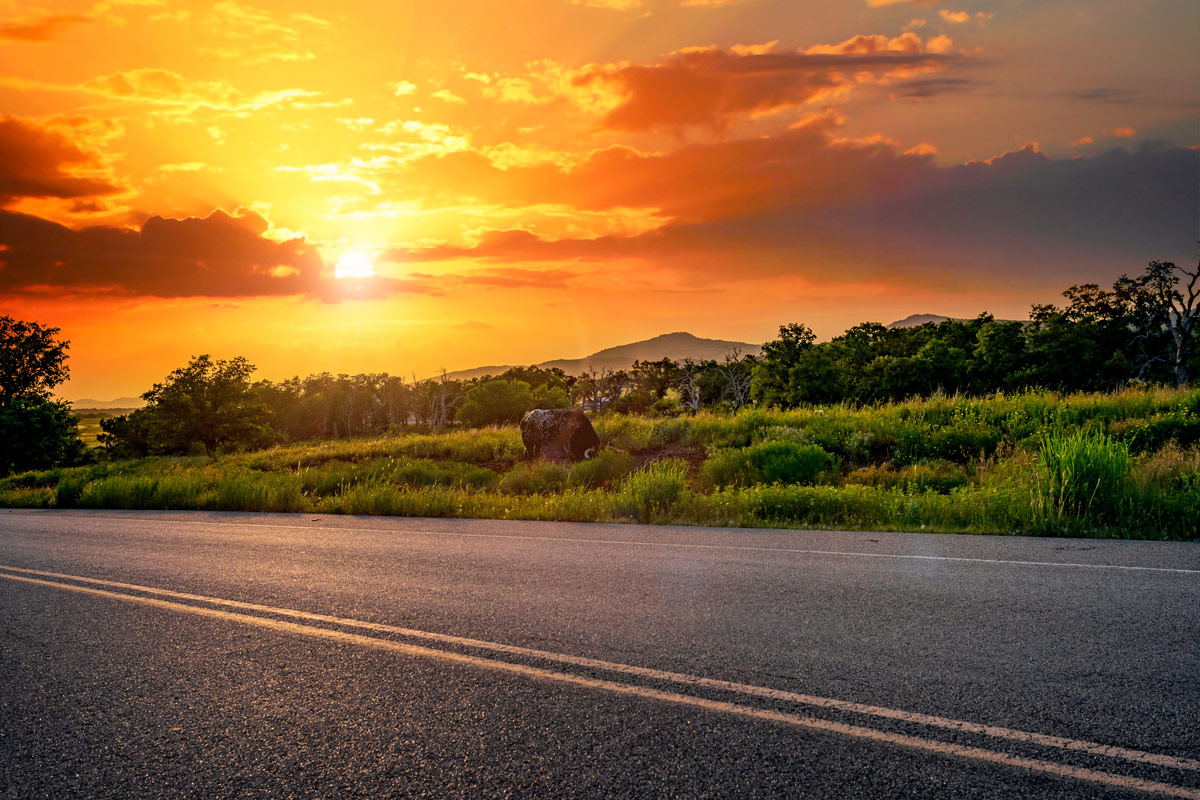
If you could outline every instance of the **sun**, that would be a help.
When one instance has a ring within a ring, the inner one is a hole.
[[[359,252],[349,252],[340,259],[335,268],[335,277],[339,279],[352,278],[368,278],[374,274],[373,266],[365,255]]]

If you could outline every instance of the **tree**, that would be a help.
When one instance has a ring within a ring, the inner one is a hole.
[[[495,379],[478,384],[466,392],[463,402],[457,413],[457,418],[467,425],[474,427],[516,422],[535,405],[534,393],[525,381]]]
[[[662,400],[666,395],[667,391],[678,383],[680,376],[680,365],[669,357],[665,357],[657,361],[635,361],[631,370],[633,378],[638,388],[652,392],[657,399]]]
[[[703,364],[695,362],[692,358],[685,358],[680,367],[678,382],[678,387],[684,406],[690,410],[692,414],[696,414],[700,409],[702,391],[701,381],[705,368]]]
[[[121,447],[129,443],[119,440],[122,429],[139,435],[143,429],[150,452],[187,453],[198,442],[211,459],[222,446],[261,446],[272,438],[267,422],[268,410],[251,390],[250,376],[255,368],[243,356],[228,360],[214,361],[206,354],[191,359],[186,366],[175,370],[161,383],[157,383],[141,396],[148,402],[145,408],[134,414],[141,418],[106,425],[106,446]]]
[[[1164,261],[1151,261],[1143,274],[1135,278],[1122,277],[1116,284],[1117,291],[1127,293],[1137,307],[1152,320],[1169,332],[1174,346],[1174,376],[1177,387],[1186,387],[1189,383],[1189,363],[1194,345],[1193,335],[1196,319],[1200,312],[1200,263],[1193,272]],[[1187,279],[1181,292],[1179,286],[1182,279]]]
[[[16,397],[0,411],[0,475],[34,469],[45,469],[54,466],[76,464],[87,460],[87,449],[79,435],[76,418],[68,403],[27,395]]]
[[[763,344],[755,375],[754,398],[763,405],[787,408],[798,405],[797,387],[792,384],[793,371],[815,344],[815,333],[807,326],[796,322],[779,327],[779,339]]]
[[[0,317],[0,409],[5,408],[17,397],[49,397],[50,390],[67,379],[69,371],[66,363],[69,341],[56,339],[60,329],[18,320],[6,315]]]
[[[567,390],[564,386],[547,384],[534,388],[534,407],[545,409],[556,409],[569,407],[571,403]]]
[[[735,348],[725,356],[723,363],[715,366],[723,381],[722,399],[730,402],[734,417],[743,406],[750,402],[752,389],[755,384],[754,376],[756,362],[753,356],[742,355],[739,349]]]
[[[69,371],[65,361],[69,341],[56,339],[60,329],[17,320],[6,315],[0,317],[0,476],[15,470],[40,469],[85,461],[88,453],[79,436],[76,420],[68,403],[50,399],[50,390],[67,379]]]

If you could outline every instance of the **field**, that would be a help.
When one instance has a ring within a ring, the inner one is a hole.
[[[17,507],[194,509],[662,523],[752,527],[833,528],[1200,540],[1200,390],[1128,390],[1120,393],[1061,395],[1043,392],[981,398],[945,397],[868,407],[843,406],[660,419],[607,414],[594,421],[605,448],[596,458],[575,465],[525,460],[516,426],[293,444],[262,451],[205,458],[151,458],[19,474],[0,481],[0,505]]]
[[[97,438],[102,431],[100,427],[100,420],[129,413],[136,409],[128,408],[96,409],[92,408],[82,408],[73,410],[79,425],[81,437],[86,445],[90,448],[95,448],[99,446]]]

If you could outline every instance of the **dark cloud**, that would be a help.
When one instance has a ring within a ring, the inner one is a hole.
[[[1132,90],[1126,90],[1104,87],[1088,88],[1067,92],[1065,96],[1074,99],[1101,103],[1122,104],[1127,104],[1138,98],[1140,93]]]
[[[1195,183],[1200,153],[1163,144],[1134,150],[1115,149],[1090,158],[1050,159],[1032,145],[990,160],[939,168],[930,157],[900,154],[891,144],[842,142],[819,128],[749,141],[693,146],[676,151],[672,168],[710,191],[696,206],[674,205],[696,213],[679,216],[658,229],[638,236],[548,240],[524,230],[493,231],[473,247],[444,246],[391,253],[395,260],[426,261],[471,258],[502,262],[588,261],[627,258],[649,261],[723,281],[733,276],[798,272],[812,276],[832,269],[841,280],[893,269],[961,276],[1010,274],[1049,280],[1098,279],[1094,270],[1125,263],[1127,271],[1152,258],[1189,258],[1200,216],[1200,197]],[[614,183],[635,194],[641,187],[625,178],[639,170],[630,165],[611,173]],[[650,174],[662,177],[660,157],[643,156]],[[662,188],[660,199],[671,189],[685,196],[693,185],[686,180],[679,186]],[[733,163],[763,166],[744,173],[726,168]]]
[[[14,20],[0,23],[0,41],[39,43],[53,41],[62,30],[70,26],[93,21],[89,17],[77,15],[49,15],[34,19]]]
[[[0,296],[35,294],[56,296],[89,294],[128,296],[233,298],[306,294],[327,302],[384,297],[399,292],[441,294],[447,281],[374,276],[362,279],[332,279],[315,248],[301,238],[280,242],[265,236],[269,224],[261,217],[247,210],[231,215],[219,210],[204,218],[168,219],[152,215],[138,230],[97,225],[78,230],[27,214],[0,210]]]
[[[119,188],[104,178],[81,176],[79,172],[97,172],[102,166],[97,155],[82,148],[62,132],[41,127],[31,122],[10,116],[0,116],[0,205],[7,205],[22,198],[45,198],[78,199],[109,195],[119,192]]]
[[[168,297],[200,296],[221,297],[295,294],[314,290],[322,264],[317,254],[302,239],[281,243],[263,237],[267,222],[250,212],[235,217],[219,211],[205,218],[171,219],[152,217],[138,230],[99,226],[77,230],[22,213],[0,212],[0,262],[0,293],[103,293]]]
[[[975,90],[983,84],[969,79],[953,78],[927,78],[898,83],[890,91],[897,96],[908,98],[927,98],[949,94],[963,93]]]
[[[927,51],[919,38],[911,33],[892,39],[880,36],[857,36],[842,44],[789,53],[733,52],[712,48],[679,52],[658,64],[612,64],[587,66],[572,79],[576,87],[613,90],[621,96],[620,104],[605,116],[602,125],[611,130],[642,131],[656,129],[681,129],[694,126],[725,130],[738,116],[765,113],[830,97],[872,79],[908,75],[916,71],[938,69],[959,57]]]

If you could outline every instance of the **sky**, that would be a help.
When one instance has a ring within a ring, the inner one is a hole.
[[[1194,266],[1200,225],[1200,2],[1183,0],[475,0],[159,2],[155,0],[19,3],[0,0],[0,313],[57,327],[72,344],[66,399],[136,396],[194,355],[245,356],[273,381],[318,372],[380,372],[425,378],[441,370],[569,358],[668,332],[752,342],[770,341],[785,322],[806,323],[824,340],[862,321],[888,322],[916,313],[1024,319],[1033,303],[1055,302],[1072,283],[1108,283],[1156,258]]]

